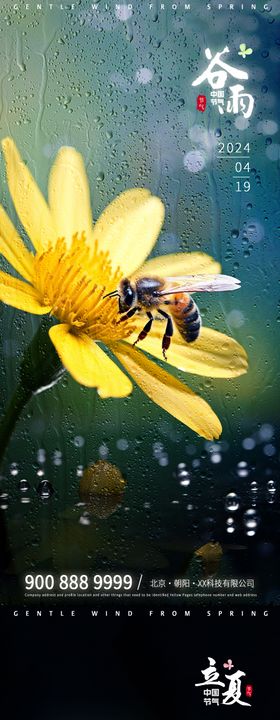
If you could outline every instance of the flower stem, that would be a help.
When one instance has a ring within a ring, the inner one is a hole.
[[[2,459],[16,423],[24,407],[31,397],[44,391],[56,384],[62,376],[65,371],[53,345],[49,337],[49,329],[53,323],[52,319],[48,317],[43,319],[31,342],[25,351],[22,360],[20,368],[20,380],[10,401],[0,424],[0,460]]]
[[[2,458],[8,444],[14,428],[23,408],[30,398],[32,394],[30,390],[27,391],[20,383],[16,389],[8,405],[4,416],[1,421],[0,428],[0,459]]]

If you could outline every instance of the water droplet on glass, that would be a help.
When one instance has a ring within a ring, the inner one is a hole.
[[[28,481],[25,479],[21,479],[19,483],[19,487],[20,491],[24,493],[30,489],[30,485]]]
[[[189,172],[193,173],[197,173],[201,171],[204,167],[206,162],[205,156],[203,154],[200,150],[191,150],[184,155],[183,161],[184,165]]]
[[[246,450],[251,450],[255,448],[256,443],[254,439],[255,438],[247,437],[249,438],[245,438],[242,442],[242,447]]]
[[[8,507],[8,493],[6,492],[2,492],[0,495],[0,507],[2,510],[6,510]]]
[[[46,460],[46,453],[44,449],[42,448],[40,448],[37,453],[37,462],[41,464],[43,464]]]
[[[258,486],[256,481],[252,481],[250,485],[251,492],[253,493],[257,493],[258,489]]]
[[[235,532],[235,528],[236,529],[234,525],[231,525],[226,528],[227,532],[227,533],[231,534]]]
[[[200,459],[196,458],[198,459],[194,459],[192,462],[192,466],[193,468],[197,468],[200,467],[201,463]]]
[[[268,492],[266,496],[267,503],[269,504],[273,504],[275,501],[275,495],[274,493]]]
[[[131,17],[132,17],[133,12],[131,6],[129,7],[128,5],[122,4],[118,4],[120,5],[116,5],[115,12],[116,17],[121,21],[125,22],[126,21]]]
[[[216,452],[220,452],[221,450],[221,443],[215,443],[211,441],[206,441],[204,445],[205,448],[208,453]]]
[[[160,457],[164,450],[163,444],[161,442],[157,441],[158,442],[154,442],[152,447],[153,449],[153,456],[157,459]]]
[[[54,491],[52,484],[47,480],[41,480],[37,488],[37,491],[41,498],[42,499],[47,499],[51,497]]]
[[[268,457],[272,457],[276,454],[276,450],[275,446],[270,443],[268,443],[263,447],[263,451],[266,456]]]
[[[259,517],[258,517],[255,509],[251,508],[246,511],[245,512],[243,518],[243,522],[245,526],[248,530],[256,530],[259,524]]]
[[[77,447],[83,447],[85,442],[85,440],[83,436],[78,435],[74,437],[74,446]]]
[[[165,467],[169,464],[169,459],[167,453],[165,453],[161,455],[158,461],[160,466]]]
[[[57,450],[53,452],[53,464],[56,466],[61,466],[63,461],[62,458],[62,452]]]
[[[184,487],[185,487],[189,486],[191,479],[191,478],[190,474],[186,468],[186,466],[184,463],[180,463],[177,467],[176,476],[180,484]]]
[[[226,317],[229,324],[233,329],[237,329],[241,327],[245,322],[245,318],[244,313],[239,310],[235,309],[233,309],[228,313]]]
[[[137,70],[135,76],[136,81],[140,84],[144,84],[144,85],[152,81],[153,75],[153,70],[143,67]]]
[[[101,459],[105,459],[108,457],[109,453],[109,449],[105,443],[102,443],[102,445],[100,445],[98,450],[99,456]]]
[[[89,526],[91,522],[91,519],[89,513],[85,512],[80,516],[79,521],[80,524],[85,526]]]
[[[186,453],[191,456],[196,454],[196,447],[194,445],[190,444],[186,446]]]
[[[267,441],[271,440],[274,434],[274,427],[270,424],[266,423],[261,426],[261,427],[258,434],[261,441]]]
[[[237,473],[239,477],[247,477],[249,473],[249,470],[248,465],[246,461],[240,461],[237,465]]]
[[[232,492],[226,496],[225,501],[225,509],[232,512],[238,510],[239,506],[239,498],[236,493]]]
[[[271,493],[275,493],[276,491],[276,489],[275,484],[273,480],[269,480],[267,483],[267,490]]]
[[[222,455],[219,453],[213,453],[210,455],[210,459],[213,464],[217,464],[221,462],[222,458]]]
[[[15,462],[10,464],[10,474],[13,476],[17,476],[19,471],[18,466],[19,465]]]
[[[128,449],[129,445],[129,444],[128,440],[124,438],[121,438],[117,440],[116,445],[118,449],[124,451]]]

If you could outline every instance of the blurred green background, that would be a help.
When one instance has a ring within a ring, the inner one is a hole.
[[[279,506],[277,481],[279,452],[279,299],[277,295],[279,251],[279,82],[280,36],[277,8],[273,12],[219,11],[215,2],[210,12],[202,2],[190,13],[178,2],[178,11],[160,11],[160,3],[135,5],[130,9],[99,1],[97,12],[84,2],[76,3],[75,9],[36,10],[36,3],[0,6],[0,137],[12,136],[45,194],[50,167],[61,145],[74,145],[84,156],[90,183],[94,218],[123,189],[144,185],[164,200],[167,219],[153,254],[203,249],[221,262],[224,273],[237,275],[243,284],[240,293],[201,297],[199,302],[204,324],[234,336],[248,351],[250,366],[248,374],[236,380],[217,380],[188,376],[186,382],[208,400],[222,421],[223,433],[219,443],[208,443],[150,403],[138,388],[128,400],[100,400],[94,391],[79,387],[68,375],[54,388],[33,399],[22,413],[8,448],[2,468],[1,487],[1,564],[4,574],[3,603],[23,597],[18,577],[29,570],[105,570],[143,572],[152,577],[183,577],[205,571],[192,556],[196,549],[209,541],[220,541],[223,551],[217,576],[256,578],[260,602],[279,602]],[[196,95],[204,90],[190,85],[206,67],[205,48],[220,52],[227,44],[231,50],[225,61],[250,73],[245,89],[253,95],[256,103],[250,122],[231,115],[221,116],[208,100],[206,113],[196,111]],[[79,481],[82,469],[100,458],[116,465],[127,481],[125,493],[114,513],[102,519],[79,503]],[[37,328],[38,320],[1,304],[1,401],[3,410],[18,380],[21,355]],[[231,160],[217,160],[217,142],[250,142],[250,193],[236,193]],[[24,237],[5,184],[4,161],[0,160],[1,201]],[[244,62],[237,54],[241,41],[254,51]],[[54,493],[36,491],[42,478],[51,483]],[[185,484],[181,485],[180,463],[184,463]],[[27,480],[29,488],[23,492],[21,480]]]

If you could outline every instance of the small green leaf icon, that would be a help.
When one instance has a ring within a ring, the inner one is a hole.
[[[245,59],[247,55],[251,55],[253,52],[252,48],[247,48],[246,44],[245,43],[241,43],[239,47],[240,51],[239,50],[238,55],[242,56],[243,59]]]

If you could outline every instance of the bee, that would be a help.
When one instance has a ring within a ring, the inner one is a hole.
[[[148,320],[134,343],[134,346],[140,341],[144,340],[150,331],[155,317],[153,312],[160,314],[166,321],[165,331],[162,338],[162,347],[163,357],[167,359],[166,353],[169,347],[173,333],[173,322],[186,343],[194,343],[199,336],[202,324],[201,316],[197,305],[190,294],[197,292],[211,292],[235,290],[240,287],[240,281],[233,277],[220,274],[202,274],[163,278],[157,277],[140,277],[133,280],[126,278],[122,279],[117,290],[109,293],[103,297],[118,297],[119,305],[119,312],[122,316],[119,322],[129,319],[136,313],[145,311]],[[166,312],[162,306],[168,306],[170,313]]]

